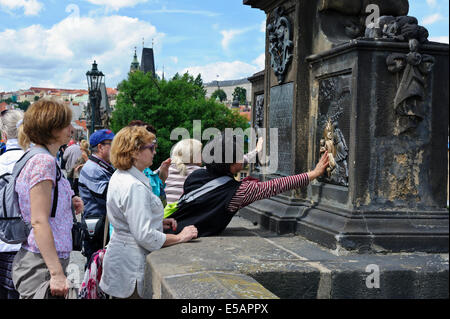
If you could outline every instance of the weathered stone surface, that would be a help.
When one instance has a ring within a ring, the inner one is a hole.
[[[404,116],[397,112],[394,103],[401,77],[390,72],[386,63],[387,57],[394,52],[410,52],[408,43],[357,40],[318,55],[313,55],[308,60],[312,62],[310,113],[309,131],[314,133],[301,136],[309,141],[307,149],[310,170],[319,159],[319,140],[323,135],[319,121],[321,114],[328,113],[331,104],[320,102],[321,95],[328,91],[321,88],[321,83],[338,83],[329,79],[350,79],[342,82],[350,85],[350,95],[342,105],[345,111],[339,123],[348,146],[348,185],[332,185],[329,181],[313,182],[309,187],[306,200],[284,204],[282,199],[272,199],[250,205],[242,210],[243,215],[281,233],[291,230],[333,249],[340,247],[361,252],[370,251],[413,251],[448,252],[448,212],[446,204],[447,163],[441,159],[446,157],[445,138],[448,125],[448,108],[442,106],[448,105],[448,73],[443,72],[430,74],[426,79],[423,99],[419,100],[422,119],[405,130],[398,118]],[[421,45],[421,54],[434,56],[436,69],[448,69],[448,45]],[[377,74],[373,78],[366,74]],[[283,213],[289,211],[295,212],[290,214]]]
[[[232,273],[218,272],[203,272],[199,273],[164,277],[164,282],[161,287],[161,298],[164,299],[278,299],[278,297],[265,288],[254,279],[246,275]]]
[[[426,42],[427,30],[417,24],[417,19],[405,16],[408,12],[408,1],[360,1],[356,0],[334,1],[248,0],[243,3],[265,10],[269,24],[281,7],[292,25],[293,58],[281,87],[267,59],[265,74],[265,119],[267,128],[279,128],[278,172],[274,175],[263,175],[264,169],[252,172],[254,176],[266,180],[282,175],[311,171],[325,151],[332,156],[334,167],[326,176],[312,183],[307,189],[288,192],[241,209],[242,215],[278,233],[295,232],[333,249],[346,249],[362,252],[424,251],[429,252],[448,252],[448,211],[446,207],[446,188],[448,169],[445,159],[447,155],[448,117],[448,71],[438,72],[434,70],[448,70],[448,45]],[[371,39],[361,39],[366,34],[361,26],[369,13],[365,10],[369,4],[379,5],[381,15],[394,16],[383,20],[389,28],[382,30],[382,40],[374,33]],[[287,94],[281,91],[286,85],[292,85],[293,91]],[[266,49],[270,44],[270,35],[266,35]]]
[[[346,298],[448,298],[448,254],[422,254],[418,253],[386,254],[348,254],[340,257],[336,252],[310,242],[299,236],[280,236],[259,230],[247,221],[238,217],[234,217],[231,225],[221,236],[202,238],[189,243],[177,245],[152,252],[147,258],[146,279],[147,285],[146,294],[147,298],[236,298],[281,298],[285,299]],[[379,288],[366,285],[369,276],[374,274],[374,270],[379,270]]]

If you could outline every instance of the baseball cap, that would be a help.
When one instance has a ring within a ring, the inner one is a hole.
[[[111,130],[107,129],[103,129],[95,132],[90,136],[89,142],[91,147],[95,147],[96,146],[100,143],[106,140],[113,140],[114,136],[115,136],[113,132]]]

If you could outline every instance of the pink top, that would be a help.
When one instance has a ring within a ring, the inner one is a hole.
[[[56,161],[54,157],[49,154],[39,154],[32,157],[23,168],[17,179],[15,189],[18,194],[19,206],[23,217],[26,222],[31,222],[30,195],[30,191],[32,187],[41,182],[47,180],[52,180],[54,186],[56,178]],[[72,250],[72,238],[71,231],[73,223],[73,219],[71,207],[73,191],[67,179],[66,180],[63,175],[58,183],[58,199],[56,213],[54,218],[49,217],[49,221],[52,232],[57,253],[59,258],[65,259],[69,257]],[[28,237],[27,241],[22,244],[22,248],[35,253],[40,253],[35,240],[34,228],[32,229]],[[53,202],[53,190],[52,192],[52,204]]]

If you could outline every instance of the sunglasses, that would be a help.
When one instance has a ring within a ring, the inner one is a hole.
[[[154,143],[150,144],[149,144],[141,147],[141,150],[149,149],[153,152],[154,152],[156,148],[156,144]]]

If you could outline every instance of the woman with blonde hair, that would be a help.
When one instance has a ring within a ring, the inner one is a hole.
[[[143,174],[144,169],[152,165],[155,149],[155,143],[156,137],[143,126],[128,126],[121,129],[113,139],[110,156],[111,162],[117,169],[113,174],[109,183],[107,195],[107,216],[114,229],[103,260],[103,270],[100,287],[105,293],[115,298],[138,298],[143,296],[144,280],[144,271],[146,256],[152,251],[175,244],[189,241],[197,236],[197,229],[193,226],[187,226],[178,235],[164,234],[164,230],[177,230],[177,225],[174,219],[163,219],[163,206],[159,197],[153,194],[148,178]]]
[[[65,296],[69,290],[66,274],[66,270],[72,249],[72,232],[73,219],[71,206],[73,205],[79,214],[83,209],[83,203],[79,197],[74,197],[68,181],[61,173],[56,161],[56,155],[61,145],[69,143],[72,132],[71,118],[73,114],[68,106],[49,99],[42,99],[32,104],[25,113],[22,126],[19,132],[19,141],[27,145],[31,142],[34,144],[33,148],[41,148],[40,152],[29,159],[16,179],[15,189],[17,193],[19,205],[23,220],[31,225],[31,230],[27,239],[22,245],[13,262],[12,277],[14,284],[21,298],[35,298],[39,295],[45,296],[44,288],[48,284],[51,295],[56,296]],[[56,197],[56,209],[52,213],[53,201]]]
[[[176,202],[180,198],[183,193],[183,185],[188,175],[201,167],[202,160],[201,156],[202,148],[202,143],[195,139],[184,139],[175,144],[171,152],[171,164],[169,168],[169,174],[166,183],[165,191],[167,199],[167,203],[170,204]]]

